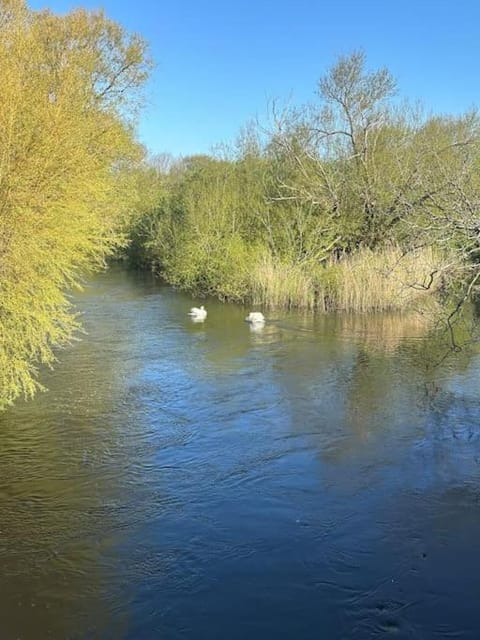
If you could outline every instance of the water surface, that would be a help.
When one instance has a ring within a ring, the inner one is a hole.
[[[245,308],[209,301],[206,323],[193,323],[185,314],[196,301],[144,276],[115,269],[94,279],[76,299],[88,335],[61,353],[55,371],[41,373],[49,391],[0,415],[0,639],[53,640],[256,639],[479,638],[478,602],[480,575],[480,391],[478,358],[464,356],[435,371],[429,364],[438,353],[421,338],[425,331],[418,322],[385,317],[307,317],[297,314],[271,314],[264,328],[254,332],[244,321]]]

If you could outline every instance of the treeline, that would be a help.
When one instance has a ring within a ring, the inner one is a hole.
[[[85,272],[103,265],[106,258],[126,242],[125,232],[128,215],[139,204],[136,171],[144,153],[135,140],[132,126],[140,97],[139,90],[145,81],[149,66],[144,43],[140,38],[126,34],[120,26],[108,20],[102,13],[77,10],[62,16],[46,11],[34,12],[21,0],[0,0],[0,52],[2,81],[0,95],[0,409],[10,403],[20,394],[31,395],[39,386],[35,378],[38,365],[53,363],[53,349],[69,341],[78,324],[65,292],[80,282]]]
[[[480,119],[474,110],[459,116],[429,115],[399,99],[394,79],[386,69],[369,71],[361,51],[339,59],[319,81],[315,103],[285,108],[272,105],[268,127],[253,124],[243,132],[232,149],[210,156],[192,156],[162,167],[150,166],[148,179],[159,188],[158,201],[141,215],[132,229],[131,258],[138,263],[150,266],[170,283],[200,296],[213,295],[223,299],[274,307],[356,311],[404,309],[456,293],[460,301],[474,290],[478,275],[480,180]]]

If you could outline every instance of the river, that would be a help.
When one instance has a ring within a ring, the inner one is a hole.
[[[40,374],[49,391],[28,402],[21,401],[0,416],[0,640],[118,640],[363,639],[391,637],[406,639],[478,638],[480,630],[480,359],[461,355],[436,369],[430,366],[437,352],[425,343],[422,323],[389,317],[311,316],[269,313],[266,325],[255,332],[244,320],[246,309],[207,300],[208,318],[196,324],[185,314],[195,301],[145,276],[115,268],[92,279],[75,298],[87,334],[61,353],[55,369]]]

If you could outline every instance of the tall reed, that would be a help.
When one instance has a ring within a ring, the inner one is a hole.
[[[270,253],[263,253],[250,270],[250,297],[253,303],[269,308],[298,308],[307,310],[360,312],[391,311],[404,311],[423,303],[442,288],[446,273],[450,269],[447,257],[429,247],[407,252],[395,246],[391,246],[378,250],[362,249],[352,255],[330,260],[327,264],[295,263],[275,258]]]
[[[449,265],[448,258],[431,247],[405,252],[394,245],[377,251],[363,249],[352,255],[331,263],[325,268],[329,272],[330,304],[334,309],[358,312],[381,311],[395,310],[400,311],[412,308],[442,288]]]
[[[315,282],[313,275],[306,272],[302,265],[288,262],[273,258],[269,253],[264,253],[254,266],[250,274],[250,294],[253,303],[268,308],[281,308],[285,309],[298,308],[312,310],[316,307]]]

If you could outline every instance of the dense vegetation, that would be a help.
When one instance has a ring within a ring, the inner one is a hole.
[[[0,409],[21,394],[31,395],[38,386],[35,377],[37,365],[54,361],[53,347],[67,343],[78,324],[65,291],[78,284],[86,271],[104,264],[106,257],[125,242],[125,220],[138,199],[135,171],[143,152],[133,137],[132,120],[138,105],[139,90],[148,72],[144,43],[137,37],[128,35],[100,12],[92,14],[81,9],[60,17],[46,11],[34,12],[21,0],[0,0],[0,54],[2,73],[0,102]]]
[[[156,205],[147,209],[132,228],[132,254],[137,262],[150,265],[169,282],[198,296],[213,295],[225,300],[256,303],[269,307],[292,307],[323,310],[402,310],[455,294],[460,302],[473,291],[478,275],[480,174],[480,119],[475,111],[457,117],[431,115],[398,100],[394,79],[386,69],[369,71],[362,52],[340,58],[319,82],[316,103],[295,107],[272,107],[269,127],[251,126],[242,133],[234,148],[212,156],[193,156],[169,165],[168,170],[149,169],[153,183],[156,179],[161,192]]]
[[[170,283],[198,295],[273,307],[355,311],[407,309],[429,300],[457,300],[444,317],[448,328],[463,300],[474,294],[479,276],[480,119],[474,111],[455,117],[424,115],[421,110],[398,102],[393,79],[387,70],[368,71],[362,52],[339,59],[320,81],[316,103],[295,107],[272,106],[269,127],[248,126],[233,147],[211,156],[195,156],[176,161],[163,157],[146,164],[133,129],[149,65],[144,42],[98,12],[77,10],[63,16],[30,10],[23,0],[0,0],[0,48],[2,75],[0,107],[0,409],[11,403],[19,394],[32,395],[38,387],[37,366],[54,362],[54,349],[69,342],[79,325],[68,299],[68,290],[79,285],[86,272],[104,265],[107,258],[126,246],[132,262],[153,269]]]

